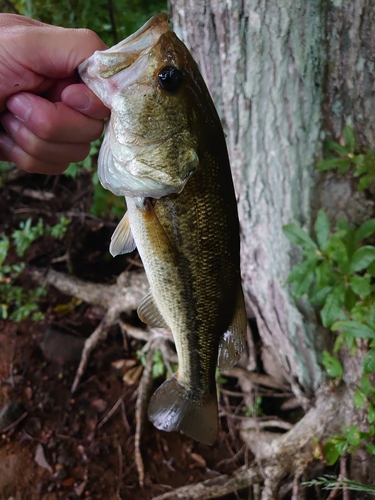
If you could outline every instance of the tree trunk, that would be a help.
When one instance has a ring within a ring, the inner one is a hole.
[[[316,161],[321,157],[323,130],[327,127],[337,140],[348,120],[366,146],[375,146],[374,126],[368,124],[375,111],[374,89],[374,38],[370,30],[374,25],[374,1],[334,2],[329,5],[322,0],[268,0],[263,2],[236,0],[174,0],[170,6],[174,30],[188,46],[199,65],[213,97],[225,129],[238,200],[242,242],[242,273],[247,305],[255,316],[263,346],[263,366],[269,373],[286,378],[306,407],[322,380],[323,374],[320,364],[321,351],[333,342],[327,331],[321,327],[311,306],[305,300],[293,301],[285,283],[291,269],[300,257],[297,249],[290,244],[282,233],[283,224],[295,223],[310,230],[316,210],[326,203],[334,206],[332,216],[340,215],[330,180],[321,179],[315,168]],[[353,196],[350,185],[345,180],[338,195],[357,205],[345,215],[358,211],[368,219],[373,206],[361,195]]]

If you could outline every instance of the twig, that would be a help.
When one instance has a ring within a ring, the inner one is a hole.
[[[153,498],[152,500],[207,500],[221,497],[242,489],[247,488],[257,483],[263,482],[263,479],[256,466],[254,467],[242,466],[231,475],[221,475],[196,484],[181,487]]]
[[[28,414],[28,412],[26,411],[16,420],[11,424],[1,429],[0,427],[0,433],[3,433],[8,431],[12,429],[18,425]]]
[[[27,189],[22,189],[21,186],[10,186],[9,189],[17,193],[21,193],[25,196],[34,199],[41,201],[48,201],[55,198],[55,197],[54,193],[26,188]]]
[[[340,456],[340,479],[342,480],[346,480],[347,478],[347,471],[346,464],[347,458],[346,454],[344,454]],[[350,500],[350,494],[348,489],[345,484],[344,482],[342,487],[343,491],[343,500]]]
[[[124,426],[128,434],[130,431],[130,427],[129,423],[127,419],[125,405],[124,400],[122,399],[120,404],[121,408],[122,419],[124,424]]]
[[[146,364],[139,384],[135,412],[136,423],[135,438],[135,461],[138,473],[140,487],[143,488],[145,475],[141,449],[141,442],[143,427],[147,412],[147,408],[149,400],[149,396],[152,388],[152,371],[154,348],[149,349],[146,359]]]
[[[118,500],[122,500],[120,494],[122,478],[123,470],[123,466],[122,449],[119,443],[117,447],[118,453],[119,463],[118,482],[116,491],[116,495]]]
[[[111,417],[116,411],[123,401],[124,396],[121,396],[115,404],[108,412],[99,423],[97,426],[97,429],[100,429]]]

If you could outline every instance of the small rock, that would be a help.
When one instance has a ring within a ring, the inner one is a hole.
[[[39,443],[36,448],[35,456],[34,458],[36,463],[41,467],[46,468],[52,475],[53,471],[52,468],[48,463],[45,457],[43,446]]]
[[[95,399],[91,402],[91,406],[99,413],[103,413],[106,409],[108,405],[108,404],[105,400],[98,398],[96,399]]]
[[[61,365],[72,363],[77,363],[80,361],[85,339],[63,332],[55,328],[52,327],[47,330],[41,343],[41,347],[44,357],[49,361],[56,362]]]
[[[25,407],[23,405],[16,402],[8,401],[0,410],[0,431],[6,428],[11,425],[18,420],[25,411]]]

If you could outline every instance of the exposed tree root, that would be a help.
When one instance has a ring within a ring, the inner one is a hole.
[[[292,494],[300,498],[300,478],[314,461],[313,437],[321,444],[328,437],[341,432],[343,424],[351,424],[356,419],[352,393],[344,384],[340,387],[321,389],[317,397],[315,406],[308,411],[302,419],[287,432],[282,434],[264,431],[261,426],[254,426],[254,419],[243,419],[241,429],[241,436],[254,455],[255,461],[248,466],[241,467],[230,476],[224,475],[194,485],[190,485],[170,491],[154,498],[154,500],[190,499],[201,500],[221,497],[233,492],[252,486],[256,497],[260,486],[260,500],[272,500],[276,498],[281,484],[286,477],[293,475]],[[124,323],[120,318],[121,313],[129,314],[136,309],[148,289],[148,284],[144,273],[121,273],[115,285],[100,285],[83,281],[51,270],[47,272],[34,269],[29,271],[34,279],[53,285],[62,292],[79,298],[89,303],[102,306],[106,311],[102,320],[96,329],[86,341],[81,360],[72,389],[74,391],[86,367],[89,354],[100,341],[104,340],[110,327],[119,323],[129,336],[146,341],[145,352],[149,353],[147,357],[148,362],[140,384],[137,403],[136,459],[140,485],[144,484],[144,468],[140,449],[143,422],[145,418],[151,377],[152,353],[156,347],[160,348],[167,364],[174,361],[167,348],[166,339],[172,340],[171,333],[167,330],[148,328],[144,330]],[[277,384],[268,378],[262,382],[285,391],[285,384]],[[244,376],[244,370],[232,369],[230,375],[239,379]]]
[[[322,443],[327,437],[340,432],[343,424],[353,420],[353,412],[352,395],[343,385],[332,393],[328,390],[321,392],[314,407],[289,431],[283,434],[254,430],[252,421],[243,420],[241,436],[256,457],[252,464],[240,468],[231,476],[223,475],[214,479],[176,489],[154,498],[153,500],[176,500],[181,499],[202,500],[222,497],[236,491],[261,483],[261,500],[275,500],[282,481],[290,475],[294,475],[293,487],[293,494],[295,498],[302,498],[300,480],[304,472],[315,460],[313,446],[313,437]]]
[[[200,483],[186,486],[173,490],[156,497],[152,500],[206,500],[220,497],[248,487],[257,483],[261,483],[263,480],[262,475],[254,468],[246,466],[242,466],[230,476],[226,475],[222,475],[213,479],[210,479]]]

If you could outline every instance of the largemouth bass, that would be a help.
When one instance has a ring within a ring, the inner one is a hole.
[[[127,212],[113,234],[110,247],[112,255],[130,252],[137,246],[151,287],[138,308],[139,317],[147,324],[158,327],[169,327],[173,333],[179,362],[178,372],[161,385],[152,396],[148,411],[150,419],[157,428],[166,431],[182,431],[187,435],[206,444],[212,444],[216,439],[218,428],[218,409],[215,377],[216,365],[225,370],[237,361],[244,349],[247,322],[241,285],[239,249],[239,227],[236,202],[225,140],[220,121],[206,86],[195,62],[186,47],[168,27],[168,17],[159,13],[131,36],[108,50],[97,52],[79,67],[81,78],[112,111],[99,157],[99,178],[105,188],[126,198]]]

